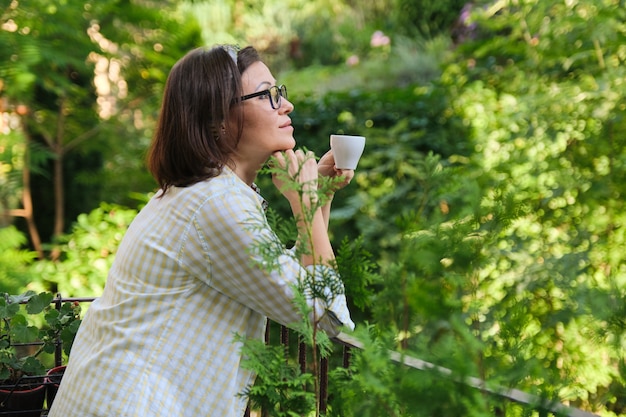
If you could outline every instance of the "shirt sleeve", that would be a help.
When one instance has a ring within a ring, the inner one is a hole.
[[[253,190],[236,187],[208,199],[198,212],[194,223],[196,236],[205,252],[204,257],[209,260],[210,268],[204,268],[207,273],[199,277],[216,290],[281,324],[288,325],[301,321],[301,316],[294,302],[294,288],[304,279],[322,280],[331,277],[337,285],[322,290],[324,298],[307,297],[308,305],[314,309],[320,328],[333,337],[342,326],[354,328],[347,306],[342,284],[336,270],[320,265],[304,268],[293,252],[285,248],[269,226],[260,203]]]
[[[322,291],[324,296],[321,300],[318,298],[312,302],[317,315],[322,318],[319,323],[320,328],[327,332],[332,337],[338,335],[338,330],[341,326],[345,326],[351,330],[354,330],[355,326],[350,316],[342,283],[340,288],[336,289],[334,293],[329,287],[324,287]],[[332,275],[335,282],[341,283],[340,278],[336,270],[323,265],[316,265],[307,267],[314,277],[327,276]]]

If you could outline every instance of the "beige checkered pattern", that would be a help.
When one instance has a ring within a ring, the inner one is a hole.
[[[151,417],[243,416],[246,400],[238,396],[254,379],[250,372],[241,368],[239,346],[232,341],[235,333],[248,337],[262,338],[267,317],[285,325],[300,320],[292,301],[291,286],[304,271],[287,250],[281,258],[279,271],[268,273],[252,266],[250,249],[256,239],[275,239],[261,208],[262,198],[227,168],[219,177],[184,188],[175,188],[161,199],[153,198],[131,224],[118,251],[103,294],[88,309],[73,348],[65,375],[49,417]],[[354,326],[349,317],[344,296],[336,297],[324,326],[328,331],[338,324],[330,319],[338,317],[349,327]]]

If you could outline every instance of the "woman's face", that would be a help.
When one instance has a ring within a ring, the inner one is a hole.
[[[275,152],[293,149],[296,143],[293,134],[293,129],[289,115],[294,105],[282,96],[279,109],[273,109],[268,95],[262,95],[241,102],[244,116],[242,136],[238,145],[237,154],[243,158],[250,160],[258,160],[261,165]],[[246,95],[266,90],[275,85],[276,81],[268,68],[264,63],[257,61],[248,67],[242,74],[243,95]]]

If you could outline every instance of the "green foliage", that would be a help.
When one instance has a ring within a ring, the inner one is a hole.
[[[111,117],[102,116],[101,125],[102,137],[98,148],[105,162],[102,173],[97,179],[102,189],[97,202],[103,201],[130,207],[136,206],[138,197],[155,190],[157,184],[146,169],[145,155],[153,134],[153,130],[160,110],[162,90],[172,66],[188,51],[202,45],[201,30],[197,21],[183,11],[179,1],[161,0],[155,2],[94,2],[94,15],[100,19],[102,33],[116,48],[99,52],[109,60],[109,67],[113,72],[119,67],[121,73],[118,78],[113,77],[108,81],[112,90],[107,100],[115,105]]]
[[[277,417],[294,417],[306,415],[315,409],[315,393],[306,390],[307,385],[312,383],[313,376],[308,373],[301,373],[298,364],[286,360],[284,346],[269,346],[260,340],[238,340],[242,345],[241,351],[244,358],[243,366],[256,372],[258,376],[254,385],[248,388],[241,394],[250,400],[250,406],[254,409],[262,409]]]
[[[295,239],[295,247],[288,256],[292,256],[298,261],[304,256],[312,256],[313,264],[303,270],[296,283],[292,284],[294,308],[298,311],[300,320],[288,324],[297,335],[299,340],[312,350],[312,370],[303,372],[286,356],[285,347],[272,346],[257,340],[246,340],[240,337],[236,340],[242,344],[243,366],[256,372],[257,378],[253,386],[247,388],[242,394],[251,400],[253,406],[259,406],[272,415],[289,416],[320,414],[321,394],[319,359],[329,357],[332,353],[332,344],[327,334],[320,331],[323,321],[329,321],[336,325],[336,319],[326,309],[320,317],[320,304],[325,309],[333,303],[337,296],[345,294],[340,276],[334,270],[345,271],[350,275],[350,281],[353,287],[362,291],[361,304],[365,301],[367,278],[355,275],[359,271],[368,271],[372,266],[367,259],[361,266],[357,266],[363,253],[360,249],[359,242],[354,246],[342,245],[341,258],[344,267],[331,268],[320,263],[312,245],[312,227],[314,214],[329,202],[329,197],[342,179],[323,177],[318,178],[317,187],[313,189],[310,184],[291,179],[299,173],[291,174],[289,166],[282,167],[273,156],[263,171],[281,183],[281,192],[295,191],[303,208],[301,218],[294,219],[301,225],[297,227],[297,236],[287,232],[292,228],[278,228],[280,235],[273,235],[267,239],[257,240],[251,250],[256,266],[272,272],[280,267],[279,259],[285,256],[285,244]],[[268,221],[272,224],[280,224],[277,213],[270,211]],[[356,263],[346,265],[346,261]]]
[[[355,353],[356,363],[350,374],[359,381],[354,391],[342,385],[341,395],[355,396],[356,415],[364,411],[357,404],[366,404],[363,408],[372,408],[372,416],[383,412],[387,415],[489,415],[489,404],[475,391],[463,388],[452,380],[445,380],[436,372],[431,373],[390,366],[388,349],[399,350],[406,354],[447,367],[461,380],[467,376],[486,375],[483,360],[484,342],[475,336],[473,324],[488,306],[489,282],[482,282],[478,271],[490,265],[491,258],[487,255],[502,233],[523,212],[508,195],[494,194],[492,199],[483,197],[475,179],[460,176],[458,167],[442,165],[440,157],[430,154],[414,167],[414,178],[419,178],[421,197],[416,200],[419,204],[406,211],[396,208],[392,215],[390,204],[386,216],[393,216],[397,233],[396,242],[389,242],[387,257],[379,262],[381,281],[371,303],[372,319],[379,334],[374,338],[359,334],[366,343],[365,351]],[[470,204],[482,200],[482,204]]]
[[[473,375],[607,415],[623,414],[624,299],[623,232],[617,225],[623,223],[624,146],[624,100],[621,85],[624,74],[624,10],[614,1],[575,3],[526,2],[522,4],[502,2],[477,10],[467,23],[477,25],[476,40],[460,45],[439,81],[428,86],[368,94],[357,91],[305,97],[297,104],[293,117],[299,143],[321,153],[328,147],[318,139],[334,132],[364,134],[369,140],[354,182],[334,204],[333,236],[364,237],[365,249],[375,255],[381,279],[370,301],[372,319],[379,333],[385,333],[385,345],[448,367],[459,376]],[[382,356],[377,359],[364,354],[349,376],[359,379],[361,369],[379,369],[384,378],[359,380],[360,395],[343,386],[338,395],[355,396],[354,406],[363,401],[382,414],[406,412],[401,408],[417,397],[425,414],[485,415],[493,406],[512,415],[527,415],[532,411],[494,399],[482,400],[474,392],[447,386],[437,378],[408,372],[406,378],[396,375],[402,370],[384,369]],[[433,397],[452,408],[437,410],[422,406]],[[375,405],[377,392],[390,403]],[[386,383],[395,387],[393,395],[381,389]]]
[[[346,294],[350,294],[350,300],[354,305],[362,310],[366,310],[370,304],[373,293],[372,283],[380,281],[380,277],[376,275],[376,265],[372,258],[372,254],[366,250],[362,236],[350,241],[347,237],[343,239],[336,251],[336,261],[338,270],[345,288]]]
[[[331,379],[333,384],[332,415],[347,417],[358,416],[446,416],[450,415],[477,416],[487,416],[492,415],[486,402],[486,398],[479,392],[460,384],[450,375],[435,369],[418,370],[396,364],[390,364],[390,354],[394,344],[394,336],[389,333],[383,335],[378,327],[370,324],[362,328],[356,334],[366,347],[362,350],[355,350],[349,369],[338,368],[332,372]]]
[[[426,38],[434,37],[443,33],[448,34],[451,32],[457,20],[460,17],[463,6],[473,2],[465,0],[440,0],[436,1],[422,0],[396,0],[396,5],[393,10],[394,16],[394,21],[398,24],[397,32],[403,34],[411,36],[422,36]]]
[[[198,21],[203,30],[203,42],[209,46],[220,43],[253,44],[262,54],[264,59],[275,72],[306,68],[313,65],[320,66],[343,65],[350,57],[364,61],[369,57],[383,55],[389,51],[388,45],[381,47],[371,46],[372,36],[378,31],[387,31],[396,29],[395,14],[388,11],[394,7],[394,0],[379,0],[371,1],[323,0],[312,1],[306,0],[262,0],[248,1],[218,0],[192,1],[182,2],[181,9],[185,15]]]
[[[365,329],[361,328],[356,334],[366,346],[364,350],[356,353],[352,358],[349,368],[336,368],[331,374],[331,379],[336,389],[333,393],[331,406],[333,412],[329,415],[344,416],[397,416],[402,415],[403,406],[398,402],[398,381],[394,372],[394,368],[389,365],[389,346],[384,344],[381,339],[374,336],[377,330],[373,325],[368,325]]]
[[[476,329],[486,343],[484,363],[494,367],[494,372],[532,390],[540,382],[546,395],[563,397],[583,408],[618,414],[625,410],[615,401],[625,383],[618,366],[623,362],[624,326],[618,319],[612,327],[605,324],[613,312],[623,310],[624,284],[623,232],[613,227],[623,219],[624,137],[624,98],[622,87],[624,54],[624,10],[617,1],[596,2],[584,1],[557,3],[533,1],[516,4],[504,2],[476,11],[472,18],[484,36],[462,46],[456,63],[451,63],[442,78],[454,95],[453,108],[464,120],[480,166],[479,184],[484,190],[500,188],[528,209],[525,214],[512,222],[488,253],[493,262],[479,273],[483,283],[492,283],[482,293],[497,296],[483,304]],[[604,391],[605,402],[595,395]]]
[[[277,71],[277,78],[289,88],[290,96],[295,104],[295,114],[300,113],[301,101],[306,101],[307,97],[319,98],[341,92],[357,95],[350,105],[354,105],[358,95],[365,91],[371,94],[417,85],[426,85],[439,78],[441,71],[439,65],[444,57],[450,54],[450,39],[443,36],[424,41],[423,40],[390,35],[389,46],[368,46],[359,51],[348,51],[351,55],[345,57],[349,62],[328,66],[316,65],[294,70]],[[396,102],[387,102],[388,107],[395,108]]]
[[[237,2],[245,9],[229,16],[201,10],[225,28],[204,33],[228,34],[238,43],[256,43],[290,89],[298,146],[324,153],[331,133],[363,134],[368,141],[354,181],[334,200],[330,231],[339,246],[336,259],[349,299],[372,325],[357,334],[366,345],[348,370],[337,370],[329,414],[338,415],[533,415],[536,411],[485,395],[433,372],[408,370],[387,360],[388,348],[448,367],[456,378],[475,376],[610,417],[625,413],[626,369],[624,365],[626,294],[624,211],[626,104],[623,85],[626,57],[623,1],[607,0],[479,2],[465,22],[466,39],[452,49],[444,36],[427,42],[398,35],[418,32],[431,36],[444,30],[459,15],[461,3],[397,1],[392,8],[388,2],[267,1],[254,10],[250,2]],[[139,158],[148,141],[157,106],[152,102],[171,63],[184,46],[194,46],[195,23],[180,31],[160,21],[164,30],[126,31],[115,3],[93,3],[94,16],[102,15],[102,33],[122,47],[121,57],[133,95],[117,119],[98,127],[111,139],[88,144],[104,153],[113,174],[106,178],[110,199],[127,199],[129,188],[143,188],[150,180],[138,175],[115,174],[115,166],[131,173],[143,168]],[[67,253],[58,265],[43,262],[33,273],[45,273],[42,289],[57,286],[72,295],[98,294],[114,249],[100,232],[85,225],[61,242]],[[0,31],[0,63],[5,91],[26,92],[36,83],[35,63],[42,62],[41,49],[30,37]],[[276,385],[283,397],[274,397],[273,411],[289,413],[291,397],[306,404],[304,388],[271,378],[288,370],[263,366],[279,353],[256,351],[263,379],[258,392],[269,397]],[[274,210],[267,214],[282,244],[296,242],[294,222],[282,220],[288,209],[264,173],[258,180]],[[380,28],[391,37],[390,47],[376,48],[369,44],[372,33]],[[224,11],[233,12],[234,1],[214,1]],[[357,66],[341,66],[352,54],[361,59]],[[145,37],[147,49],[136,49],[132,40]],[[337,65],[289,71],[312,63]],[[105,230],[122,230],[124,221],[116,225],[106,223]],[[131,21],[143,14],[129,4]],[[302,326],[300,332],[311,336],[311,326]],[[19,51],[18,59],[9,62],[12,51]],[[98,256],[98,249],[104,246],[107,257]],[[10,180],[19,188],[19,180],[13,173]],[[291,378],[312,381],[297,373]]]
[[[395,251],[400,229],[395,219],[422,210],[439,210],[440,204],[459,209],[476,194],[472,194],[471,176],[465,180],[461,174],[453,181],[465,181],[466,190],[460,198],[459,204],[446,196],[440,201],[430,200],[428,187],[436,186],[425,183],[423,169],[440,170],[442,166],[465,165],[470,151],[467,141],[463,140],[466,134],[460,119],[453,113],[445,91],[436,85],[422,87],[416,86],[378,91],[356,91],[329,93],[318,98],[314,95],[299,98],[292,118],[299,146],[305,146],[320,155],[328,150],[328,138],[331,133],[359,134],[367,137],[365,150],[352,184],[339,192],[334,202],[330,231],[335,241],[341,241],[346,237],[352,240],[362,235],[364,248],[376,258],[385,258],[386,250]],[[283,200],[273,190],[268,177],[260,177],[259,183],[276,210],[284,216],[289,207],[273,203]],[[451,161],[435,161],[427,155],[431,150]],[[450,181],[451,174],[444,181]]]
[[[319,209],[329,203],[329,198],[342,180],[339,178],[319,177],[317,181],[317,189],[312,189],[309,183],[301,183],[292,179],[288,166],[282,167],[273,156],[262,171],[282,183],[280,192],[295,191],[299,197],[302,207],[306,207],[301,214],[302,218],[293,219],[303,224],[297,236],[287,235],[286,241],[282,241],[279,235],[274,235],[274,239],[267,241],[258,241],[254,249],[254,254],[260,257],[257,261],[259,267],[272,271],[278,267],[278,260],[283,255],[285,246],[290,240],[295,239],[295,244],[292,255],[297,261],[304,255],[311,255],[315,262],[313,266],[316,266],[318,257],[311,245],[313,217]],[[319,271],[308,271],[301,277],[297,287],[297,292],[305,295],[311,299],[318,299],[329,305],[335,295],[344,294],[343,284],[337,275],[327,268],[321,273],[321,277],[316,277]],[[280,226],[277,231],[285,237],[285,231],[293,230]],[[277,222],[277,213],[270,213],[271,224]],[[311,311],[302,311],[303,317],[308,317]],[[310,205],[304,201],[311,201]]]
[[[147,192],[155,187],[143,164],[145,150],[149,142],[160,103],[156,102],[171,66],[185,52],[199,45],[200,31],[196,23],[181,24],[183,16],[176,12],[176,3],[168,0],[153,2],[122,2],[33,0],[26,2],[12,2],[1,10],[0,20],[3,24],[0,34],[0,94],[4,99],[0,111],[12,120],[6,130],[4,125],[0,139],[0,154],[5,152],[4,141],[4,134],[21,134],[21,161],[13,161],[13,169],[19,171],[31,169],[33,176],[23,184],[15,178],[9,191],[12,195],[11,209],[20,203],[19,193],[23,191],[32,197],[37,226],[44,242],[64,232],[78,214],[90,211],[102,200],[130,204],[132,192]]]
[[[35,258],[36,254],[30,250],[21,249],[26,242],[26,237],[14,226],[0,228],[0,291],[5,292],[17,292],[22,290],[30,280],[30,276],[28,272],[29,266]]]
[[[283,218],[276,210],[269,206],[265,213],[268,223],[280,241],[282,245],[292,246],[295,242],[297,238],[297,228],[295,222],[291,219]]]
[[[98,296],[102,293],[108,272],[111,266],[121,240],[130,223],[137,214],[137,210],[111,204],[102,204],[87,214],[80,214],[72,228],[72,233],[60,237],[58,244],[62,254],[62,258],[56,261],[43,260],[33,264],[32,272],[37,279],[30,287],[59,292],[66,297],[79,296]]]
[[[64,353],[69,356],[77,332],[81,322],[80,318],[81,308],[79,302],[65,302],[58,308],[50,308],[46,305],[45,321],[48,327],[40,330],[39,337],[44,343],[43,351],[47,353],[53,353],[55,344],[58,338],[62,343]]]
[[[53,293],[43,292],[38,294],[33,291],[28,291],[20,295],[10,295],[2,292],[0,299],[0,318],[1,322],[0,337],[0,380],[18,383],[21,377],[27,375],[41,375],[45,373],[46,367],[39,357],[42,353],[53,353],[59,340],[63,342],[65,355],[69,355],[73,341],[81,321],[80,317],[81,309],[78,303],[64,302],[58,310],[50,305],[54,298]],[[15,344],[39,342],[39,346],[35,351],[24,353],[17,348]],[[34,322],[35,317],[41,319],[43,314],[43,323],[39,328]]]
[[[7,211],[19,207],[22,178],[22,171],[24,160],[25,148],[22,135],[18,132],[13,131],[7,134],[0,135],[0,149],[3,149],[0,153],[0,210]]]

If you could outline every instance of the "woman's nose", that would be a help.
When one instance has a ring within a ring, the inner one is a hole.
[[[291,112],[294,108],[294,105],[287,99],[283,97],[282,99],[281,97],[281,105],[279,109],[279,111],[280,111],[286,114]]]

